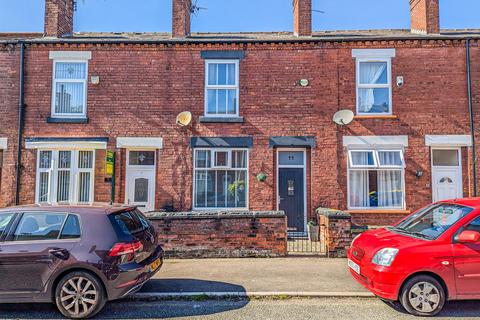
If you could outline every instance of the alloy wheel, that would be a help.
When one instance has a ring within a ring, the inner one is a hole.
[[[417,311],[425,313],[429,313],[437,309],[440,303],[440,293],[435,286],[428,282],[418,282],[409,290],[408,295],[408,299],[411,306]]]
[[[64,283],[60,291],[60,302],[65,310],[74,317],[80,317],[91,312],[91,310],[97,307],[99,294],[92,281],[84,277],[77,276],[69,279]]]

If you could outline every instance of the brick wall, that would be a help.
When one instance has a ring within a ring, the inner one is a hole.
[[[327,252],[327,256],[333,258],[342,258],[346,257],[346,252],[353,239],[351,230],[352,226],[352,222],[351,215],[345,212],[323,208],[319,208],[317,211],[319,224],[324,227],[321,235],[321,241],[326,244]]]
[[[247,212],[225,213],[197,212],[188,212],[186,213],[159,213],[152,215],[150,219],[157,230],[160,243],[166,252],[167,256],[181,258],[255,257],[272,257],[285,256],[287,252],[286,219],[284,214],[280,212]]]
[[[45,0],[44,34],[45,36],[54,37],[61,37],[65,35],[69,35],[73,34],[74,0]]]
[[[432,33],[436,34],[440,33],[440,27],[439,0],[410,0],[411,24],[411,28],[413,32],[424,33]]]
[[[1,175],[0,190],[0,207],[14,205],[15,199],[15,166],[17,151],[17,138],[18,108],[19,102],[18,98],[19,90],[19,71],[18,73],[20,57],[19,52],[19,47],[10,45],[8,46],[0,46],[0,137],[9,139],[7,141],[8,146],[6,150],[3,150],[3,162],[0,166]]]
[[[275,181],[275,150],[268,147],[269,136],[316,136],[317,147],[309,151],[311,162],[308,174],[309,214],[317,207],[347,208],[347,181],[346,152],[341,144],[343,135],[409,135],[409,146],[406,150],[406,211],[380,214],[352,213],[354,221],[383,225],[431,201],[430,148],[425,146],[425,134],[469,134],[464,40],[407,40],[389,41],[257,44],[95,44],[30,44],[27,49],[26,84],[26,137],[92,136],[109,138],[108,148],[117,152],[116,202],[125,202],[125,151],[116,148],[116,136],[160,137],[164,138],[164,148],[158,151],[156,209],[171,206],[178,211],[190,210],[192,206],[192,151],[188,145],[191,136],[253,136],[254,146],[250,152],[249,183],[249,210],[276,210]],[[392,76],[404,75],[404,87],[393,86],[393,117],[356,119],[351,125],[341,128],[332,123],[331,117],[336,111],[345,108],[355,110],[355,62],[350,51],[355,48],[396,48],[396,56],[393,60]],[[99,85],[88,84],[88,124],[54,124],[46,122],[51,106],[52,61],[47,57],[50,50],[90,50],[93,58],[89,61],[89,75],[99,75]],[[199,57],[202,50],[245,50],[247,56],[240,63],[240,115],[246,119],[244,123],[202,123],[198,121],[204,110],[204,61]],[[24,151],[21,203],[34,203],[35,151]],[[109,183],[105,182],[103,165],[104,151],[97,151],[96,201],[108,201],[110,197]],[[472,49],[472,72],[475,110],[480,106],[480,69],[480,51],[475,40]],[[175,125],[175,116],[186,109],[193,112],[193,125],[182,128]],[[471,182],[468,175],[468,149],[463,149],[465,196],[470,194]],[[12,185],[13,177],[11,171],[4,174],[2,186]],[[14,81],[9,87],[8,99],[15,101],[17,94]],[[255,177],[260,172],[267,172],[267,181],[259,182]],[[299,87],[298,79],[310,79],[310,86]],[[4,203],[11,203],[12,193],[2,193]],[[13,53],[2,47],[5,57],[15,57]],[[423,178],[414,177],[417,169],[424,171]],[[8,67],[16,67],[4,57]],[[8,113],[15,116],[8,106]],[[9,103],[14,109],[17,103]],[[16,69],[6,74],[13,75]]]

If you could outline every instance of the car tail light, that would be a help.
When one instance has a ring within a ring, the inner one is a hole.
[[[135,241],[137,242],[127,243],[118,243],[114,245],[110,251],[109,250],[108,256],[113,257],[127,255],[132,255],[135,253],[143,250],[143,244],[139,241]]]

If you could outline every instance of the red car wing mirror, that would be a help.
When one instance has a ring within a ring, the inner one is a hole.
[[[463,231],[458,235],[457,240],[460,243],[479,243],[480,241],[480,233],[476,231],[468,230],[464,230],[466,231]]]

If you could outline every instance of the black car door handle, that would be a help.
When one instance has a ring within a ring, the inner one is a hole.
[[[69,252],[65,249],[56,248],[54,249],[50,249],[48,252],[52,255],[60,259],[64,260],[68,260],[69,256]]]

